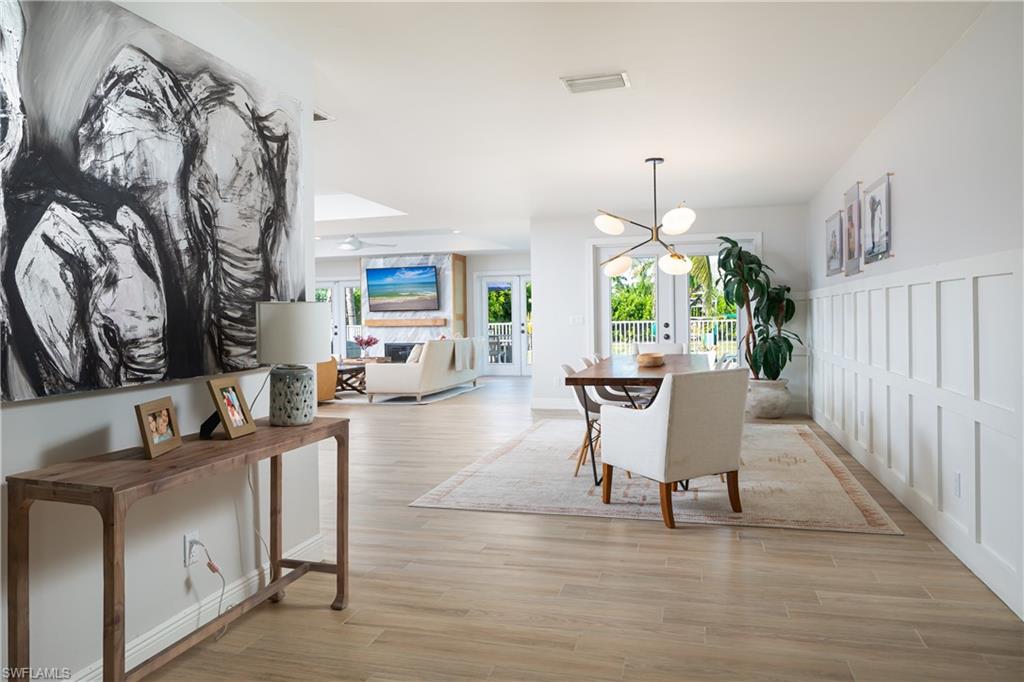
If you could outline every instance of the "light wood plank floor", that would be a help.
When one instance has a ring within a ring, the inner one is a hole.
[[[408,503],[479,456],[511,439],[537,419],[566,415],[530,413],[528,379],[485,380],[482,390],[427,406],[323,406],[320,413],[352,418],[351,492],[352,556],[351,605],[341,613],[326,608],[333,595],[333,576],[311,574],[291,586],[283,603],[264,606],[237,622],[222,639],[202,645],[150,678],[161,680],[538,680],[1024,680],[1024,625],[931,534],[831,439],[819,432],[907,534],[899,537],[785,530],[682,525],[672,532],[655,522],[409,508]],[[333,501],[333,463],[329,451],[321,457],[322,493]],[[322,515],[328,538],[334,504],[323,504]]]

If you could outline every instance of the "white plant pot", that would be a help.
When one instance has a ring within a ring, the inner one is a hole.
[[[770,380],[757,380],[751,379],[748,386],[747,411],[752,417],[764,419],[776,419],[786,414],[791,398],[787,387],[788,379]]]

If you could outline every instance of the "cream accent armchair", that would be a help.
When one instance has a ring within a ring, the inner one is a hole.
[[[429,340],[424,343],[422,352],[418,362],[412,363],[386,363],[368,364],[365,369],[366,393],[370,402],[378,395],[401,395],[416,396],[417,401],[421,401],[423,396],[449,389],[461,384],[471,383],[476,385],[480,370],[480,361],[475,358],[470,363],[469,369],[455,370],[454,348],[455,340]]]
[[[646,410],[636,410],[606,405],[602,406],[602,502],[609,504],[614,467],[644,476],[658,482],[663,520],[668,528],[675,528],[671,496],[677,482],[726,472],[730,504],[734,512],[741,512],[738,478],[747,386],[748,369],[737,369],[676,374],[666,376],[657,397]]]

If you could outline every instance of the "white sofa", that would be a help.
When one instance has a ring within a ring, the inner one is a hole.
[[[476,357],[477,347],[473,340],[431,340],[425,342],[418,362],[391,364],[367,364],[365,382],[368,399],[371,403],[376,395],[388,395],[415,396],[419,402],[424,396],[468,383],[476,384],[480,370],[480,360]],[[464,343],[468,346],[466,368],[456,371],[455,366],[455,343]]]

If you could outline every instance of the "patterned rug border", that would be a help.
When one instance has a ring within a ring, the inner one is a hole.
[[[686,510],[675,509],[676,522],[698,525],[718,525],[888,535],[903,535],[904,533],[832,450],[806,424],[758,424],[759,428],[792,428],[829,469],[863,517],[868,527],[860,529],[842,528],[810,520],[798,524],[787,520],[761,517],[761,522],[754,522],[733,516],[731,512],[720,515],[698,512],[687,514]],[[643,506],[629,505],[636,509],[635,513],[626,512],[623,506],[610,505],[607,512],[601,507],[595,509],[554,507],[536,508],[513,503],[503,504],[446,503],[445,498],[482,469],[504,456],[517,447],[530,435],[554,419],[542,419],[507,442],[477,459],[410,503],[409,507],[450,509],[454,510],[609,518],[655,521],[643,513]]]

